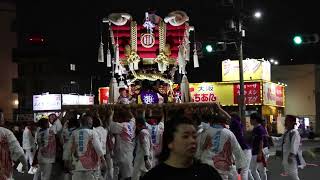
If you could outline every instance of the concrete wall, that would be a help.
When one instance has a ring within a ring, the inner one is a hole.
[[[0,3],[0,108],[4,110],[5,119],[12,119],[13,109],[18,107],[13,102],[18,99],[16,94],[12,94],[12,79],[18,77],[17,70],[17,65],[12,62],[11,54],[12,48],[16,47],[16,33],[11,31],[11,26],[16,16],[15,9],[15,5],[10,3]]]
[[[292,114],[294,115],[310,117],[310,119],[313,123],[315,122],[316,112],[315,87],[315,65],[311,64],[306,65],[300,65],[278,66],[272,66],[272,82],[282,82],[287,84],[285,95],[286,95],[285,102],[286,107],[285,108],[285,114]]]

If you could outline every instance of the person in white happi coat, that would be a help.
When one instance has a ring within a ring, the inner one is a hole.
[[[76,130],[80,125],[79,121],[77,118],[77,114],[73,112],[69,112],[67,117],[65,118],[67,119],[65,123],[62,131],[62,135],[63,151],[63,161],[71,161],[71,158],[67,154],[68,143],[74,130]],[[64,166],[64,180],[69,180],[72,178],[71,173],[68,168]]]
[[[31,166],[33,161],[35,148],[35,139],[32,133],[31,126],[26,126],[23,132],[23,137],[22,146],[25,151],[25,155],[26,159],[29,163],[30,167]]]
[[[54,128],[49,128],[49,123],[48,119],[44,118],[41,118],[38,123],[39,123],[40,128],[36,134],[37,150],[37,159],[39,167],[38,172],[41,176],[41,180],[49,180],[52,172],[52,167],[55,162],[56,156],[56,132]],[[37,176],[37,174],[34,175]]]
[[[111,166],[110,168],[110,163],[108,163],[106,155],[107,153],[107,140],[108,132],[106,128],[104,128],[101,120],[98,114],[98,112],[93,118],[93,130],[97,132],[99,139],[100,144],[101,142],[101,146],[102,148],[103,154],[107,162],[107,172],[103,171],[104,172],[101,172],[104,179],[111,175],[107,174],[109,173]]]
[[[223,180],[227,180],[229,175],[232,173],[233,169],[234,162],[237,168],[237,169],[241,169],[245,167],[247,162],[244,153],[239,144],[234,134],[228,129],[224,128],[224,124],[226,120],[226,117],[219,115],[215,115],[212,122],[212,126],[206,130],[206,139],[204,144],[201,144],[200,153],[200,160],[205,163],[214,167],[219,173]]]
[[[114,153],[115,137],[110,133],[110,127],[108,126],[106,127],[107,131],[107,139],[106,154],[107,170],[106,175],[106,179],[109,180],[113,180],[114,178],[114,168],[113,159]]]
[[[57,115],[53,113],[49,115],[48,118],[49,118],[50,126],[53,126],[50,128],[55,130],[53,131],[56,131],[59,136],[62,133],[63,127],[60,119],[62,115],[62,112],[58,118]]]
[[[135,140],[134,142],[135,135],[135,131],[136,127],[135,123],[135,119],[133,115],[130,110],[121,109],[118,111],[119,115],[117,121],[119,122],[115,122],[111,120],[114,118],[109,118],[110,133],[114,134],[116,138],[115,146],[114,151],[114,178],[116,178],[120,175],[120,179],[129,179],[132,177],[133,169],[133,153],[135,145]],[[113,117],[113,114],[110,116]]]
[[[158,163],[158,156],[161,152],[162,148],[162,137],[164,130],[164,111],[165,110],[161,109],[161,120],[158,119],[154,117],[149,117],[146,123],[147,130],[148,130],[151,137],[152,147],[152,167],[155,167]],[[143,110],[143,115],[141,116],[145,117],[145,110]],[[149,116],[151,116],[151,110]]]
[[[71,157],[73,161],[67,161],[65,162],[72,172],[72,180],[96,180],[100,178],[100,168],[106,168],[106,162],[103,153],[101,145],[98,134],[92,129],[92,117],[88,115],[84,115],[81,119],[81,127],[73,131],[70,140],[68,141],[68,145],[65,156],[67,157]]]
[[[106,171],[104,177],[104,179],[111,180],[113,180],[115,172],[114,171],[114,166],[113,162],[114,152],[115,138],[113,134],[111,133],[110,132],[110,128],[109,123],[112,122],[113,115],[114,113],[113,109],[109,108],[108,109],[105,113],[100,113],[102,114],[101,118],[99,113],[96,113],[96,115],[102,124],[102,125],[105,130],[102,134],[106,133],[106,139],[104,143],[105,145],[105,156],[107,167],[106,166]],[[101,129],[100,127],[100,131],[104,131]],[[104,123],[101,122],[103,121]]]
[[[18,162],[22,163],[23,167],[22,171],[27,171],[28,166],[27,162],[25,158],[24,152],[17,139],[14,135],[9,129],[2,127],[3,125],[4,127],[4,119],[2,110],[0,110],[0,180],[12,180],[13,171],[12,166],[13,162]]]
[[[56,160],[54,164],[53,164],[51,176],[53,176],[50,178],[57,180],[61,180],[64,178],[63,171],[63,162],[62,158],[63,154],[63,146],[62,133],[63,127],[61,121],[63,113],[59,113],[61,114],[58,116],[54,113],[53,113],[48,116],[51,127],[50,125],[51,130],[52,128],[56,133]]]
[[[285,124],[286,132],[280,137],[272,137],[274,144],[280,146],[282,149],[282,163],[286,174],[293,180],[299,180],[298,171],[298,166],[304,167],[305,165],[305,161],[303,160],[301,150],[300,152],[301,139],[300,135],[297,129],[294,128],[294,127],[296,123],[296,117],[292,115],[287,115],[285,119]]]
[[[206,114],[202,114],[201,118],[199,115],[200,114],[195,113],[192,119],[196,121],[198,126],[197,127],[197,151],[195,157],[198,159],[200,159],[200,152],[201,144],[204,144],[204,142],[206,138],[206,130],[210,128],[209,120],[211,116],[209,116]]]
[[[108,132],[107,129],[102,126],[102,123],[99,117],[93,117],[93,130],[97,132],[99,138],[99,142],[101,143],[102,150],[104,155],[106,155],[107,137]]]
[[[144,174],[150,170],[152,166],[152,159],[153,151],[152,147],[151,136],[146,126],[146,123],[144,118],[141,117],[136,119],[136,129],[137,133],[136,144],[136,154],[134,160],[134,168],[132,178],[132,180],[139,180],[142,176],[143,178]]]

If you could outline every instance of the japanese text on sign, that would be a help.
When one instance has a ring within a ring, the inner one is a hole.
[[[196,93],[195,95],[194,93],[193,101],[196,102],[213,102],[217,100],[216,96],[212,93],[208,94],[207,93],[201,94]]]
[[[61,99],[61,95],[59,94],[49,94],[47,95],[34,95],[33,98],[33,109],[34,111],[49,110],[60,110],[61,108],[61,103],[62,105]]]
[[[261,104],[261,95],[260,90],[261,90],[259,82],[249,82],[251,83],[246,83],[244,84],[244,88],[245,104]],[[240,90],[240,85],[238,84],[234,84],[234,103],[237,104],[238,104],[239,100]]]
[[[215,93],[214,92],[214,85],[210,83],[200,83],[198,84],[194,84],[190,85],[190,91],[193,103],[194,102],[213,102],[217,101],[217,97]]]

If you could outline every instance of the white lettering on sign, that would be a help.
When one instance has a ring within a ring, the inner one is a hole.
[[[33,109],[34,111],[49,110],[60,110],[61,108],[61,103],[62,105],[61,98],[61,94],[50,94],[46,95],[34,95],[33,98]]]

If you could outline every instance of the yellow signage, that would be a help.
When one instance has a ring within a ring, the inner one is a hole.
[[[222,105],[229,106],[233,106],[239,104],[237,99],[239,92],[237,87],[239,84],[234,82],[228,83],[206,82],[202,83],[189,83],[189,87],[191,99],[192,102],[218,102]],[[285,107],[284,96],[284,87],[280,85],[273,83],[267,82],[263,83],[260,81],[253,82],[245,82],[245,103],[248,105],[269,105],[281,107]]]
[[[243,64],[244,80],[261,80],[270,81],[271,79],[271,66],[269,61],[266,61],[262,59],[259,60],[255,59],[245,59],[247,60],[243,60]],[[222,62],[222,81],[239,81],[239,61],[237,60],[226,60]]]
[[[212,82],[207,82],[209,83],[190,83],[189,86],[191,98],[192,102],[219,102],[223,105],[229,105],[233,104],[233,85],[231,84],[220,84]]]

